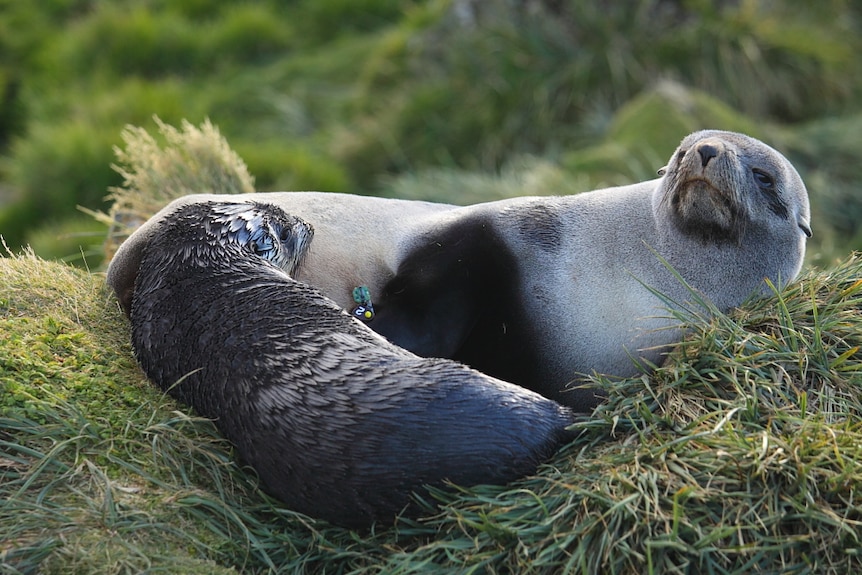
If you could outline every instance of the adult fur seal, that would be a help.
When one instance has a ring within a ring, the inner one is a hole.
[[[290,279],[305,255],[313,231],[307,224],[276,207],[262,204],[201,202],[180,207],[143,249],[131,306],[132,340],[135,353],[147,375],[166,391],[211,419],[235,446],[240,457],[257,471],[265,488],[294,509],[347,527],[364,527],[376,520],[391,521],[425,485],[507,483],[531,472],[570,437],[565,428],[574,421],[570,410],[524,388],[491,378],[450,360],[421,358],[384,340],[315,289]]]
[[[647,288],[653,288],[680,304],[691,299],[691,294],[666,267],[662,258],[698,291],[723,311],[738,305],[752,294],[765,289],[765,278],[780,286],[797,276],[810,232],[808,193],[796,170],[782,155],[764,143],[739,133],[703,131],[686,136],[656,180],[564,197],[524,197],[463,207],[430,203],[311,192],[286,192],[231,197],[239,201],[266,200],[306,220],[318,231],[300,279],[319,288],[346,309],[355,305],[350,295],[355,286],[368,286],[377,316],[368,325],[397,344],[424,356],[451,357],[504,380],[515,382],[580,410],[590,410],[601,398],[593,389],[567,389],[579,374],[595,371],[623,377],[638,373],[633,357],[660,364],[665,348],[682,337],[665,310],[667,304]],[[142,248],[159,236],[179,207],[221,196],[187,196],[172,203],[134,233],[120,248],[108,271],[108,279],[127,310]]]

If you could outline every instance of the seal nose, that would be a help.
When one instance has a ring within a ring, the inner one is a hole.
[[[706,167],[710,160],[718,155],[718,149],[712,144],[705,143],[701,144],[697,147],[697,151],[701,158],[702,167]]]

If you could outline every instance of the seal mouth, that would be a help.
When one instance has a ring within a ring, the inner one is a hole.
[[[692,194],[703,195],[710,195],[715,194],[722,197],[726,195],[721,190],[713,185],[708,179],[700,177],[696,177],[687,179],[681,183],[674,197],[675,202],[684,202],[688,196]]]
[[[683,232],[698,236],[707,241],[738,241],[743,231],[743,223],[742,212],[735,199],[728,191],[714,186],[707,178],[695,177],[681,182],[671,196],[671,202],[677,224]]]
[[[685,213],[693,211],[700,212],[707,208],[717,209],[720,214],[729,210],[734,203],[733,199],[725,192],[715,186],[706,178],[697,177],[688,179],[680,183],[671,197],[672,204],[676,210]]]

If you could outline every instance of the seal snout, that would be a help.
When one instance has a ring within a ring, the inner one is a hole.
[[[701,159],[701,166],[705,168],[710,160],[718,156],[719,152],[716,146],[711,143],[705,142],[700,144],[696,148],[696,150]]]
[[[680,157],[677,169],[679,173],[678,177],[683,186],[688,187],[695,183],[703,192],[717,195],[731,201],[735,200],[735,187],[724,185],[724,181],[731,166],[734,162],[732,151],[720,140],[711,138],[696,143]]]

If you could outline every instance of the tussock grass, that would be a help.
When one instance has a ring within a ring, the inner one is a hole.
[[[207,120],[198,128],[185,120],[179,129],[154,118],[163,141],[159,141],[142,127],[129,126],[121,133],[126,148],[114,148],[118,163],[113,167],[123,178],[123,186],[111,188],[109,199],[113,201],[113,206],[106,220],[111,227],[105,249],[109,260],[119,245],[130,233],[171,200],[192,193],[221,193],[230,194],[254,192],[254,181],[241,158],[231,149],[216,127]]]

